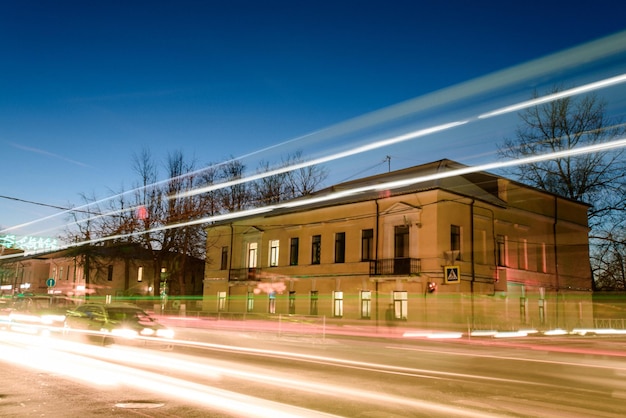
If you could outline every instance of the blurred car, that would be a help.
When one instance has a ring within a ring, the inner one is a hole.
[[[137,305],[126,303],[101,303],[87,302],[68,312],[65,322],[66,333],[73,335],[83,336],[90,340],[106,345],[114,343],[144,345],[163,345],[167,348],[172,348],[168,341],[174,337],[174,332],[160,323]]]
[[[59,295],[42,295],[28,294],[16,296],[13,300],[8,313],[8,324],[11,330],[43,335],[49,335],[54,332],[62,333],[64,325],[67,311],[75,308],[78,304],[75,300],[65,296]]]

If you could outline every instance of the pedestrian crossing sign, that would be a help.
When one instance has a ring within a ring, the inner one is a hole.
[[[445,283],[459,283],[460,281],[460,271],[459,266],[445,266],[445,271],[444,275],[445,279]]]

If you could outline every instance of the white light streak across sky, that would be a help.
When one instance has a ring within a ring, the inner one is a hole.
[[[483,129],[479,124],[487,120],[496,120],[524,109],[568,97],[617,88],[626,84],[626,31],[610,37],[465,83],[368,114],[308,135],[261,149],[234,159],[244,161],[275,154],[285,149],[301,147],[315,150],[307,160],[229,181],[195,189],[170,198],[188,197],[312,166],[337,163],[345,165],[350,158],[373,152],[384,153],[391,147],[418,141],[420,145],[439,146],[443,152],[453,150],[439,139],[444,135],[464,135],[468,127],[476,125],[475,131]],[[156,231],[227,220],[264,213],[281,208],[291,208],[334,199],[369,191],[399,187],[444,177],[455,176],[477,171],[488,171],[545,160],[562,158],[623,148],[626,144],[624,137],[610,142],[516,160],[494,161],[472,165],[465,168],[429,176],[342,191],[332,194],[288,202],[169,225],[160,226]],[[76,211],[88,212],[94,206],[142,190],[136,189],[1,230],[0,234],[17,233],[24,228],[39,224],[45,225],[50,221]],[[558,80],[574,85],[556,93],[551,93],[528,99],[538,86],[551,87]],[[69,227],[105,216],[115,216],[121,212],[96,213],[90,218],[62,226]],[[123,234],[72,244],[72,246],[128,237],[137,234]],[[219,164],[195,171],[188,175],[197,175],[216,168]],[[38,233],[47,233],[60,228],[44,226]],[[167,179],[146,187],[157,187],[172,180]],[[130,207],[123,211],[136,211],[139,207]],[[579,68],[586,68],[581,75]],[[599,68],[593,68],[597,60]]]

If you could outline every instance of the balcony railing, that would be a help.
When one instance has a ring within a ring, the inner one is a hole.
[[[391,259],[370,260],[370,276],[387,275],[415,275],[421,273],[421,260],[413,258],[395,258]]]
[[[229,279],[231,281],[261,281],[261,275],[262,269],[257,267],[258,268],[248,268],[232,269],[230,270]]]

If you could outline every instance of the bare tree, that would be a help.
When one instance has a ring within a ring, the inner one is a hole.
[[[309,166],[298,168],[288,172],[286,176],[285,195],[284,200],[308,195],[316,191],[321,184],[325,181],[328,175],[328,171],[325,167],[317,165],[309,165]],[[297,151],[292,154],[288,155],[283,162],[286,166],[291,166],[305,161],[302,155],[302,151]]]
[[[574,149],[581,146],[596,145],[610,141],[625,133],[624,127],[605,118],[606,102],[599,100],[594,94],[577,99],[568,97],[543,105],[530,108],[520,114],[522,123],[517,127],[515,139],[505,139],[504,144],[498,151],[502,157],[514,159],[547,154]],[[513,170],[513,174],[523,182],[547,191],[572,199],[585,202],[592,205],[589,215],[590,223],[600,222],[595,218],[602,218],[616,211],[624,211],[626,202],[622,198],[625,192],[623,187],[626,179],[626,164],[623,158],[623,150],[597,152],[562,158],[556,158],[519,166]],[[555,88],[552,93],[560,92],[560,88]]]
[[[286,173],[278,173],[280,174],[269,175],[254,182],[252,186],[253,194],[253,199],[255,202],[255,206],[271,205],[279,202],[285,198],[286,181],[288,174]],[[260,173],[265,173],[270,172],[273,168],[268,161],[261,161],[257,170]]]
[[[199,198],[205,202],[206,214],[208,216],[215,216],[221,212],[221,208],[219,192],[220,191],[213,190],[199,194]],[[211,163],[206,169],[202,170],[198,181],[201,188],[215,185],[219,180],[219,174],[217,166]]]
[[[624,236],[615,237],[612,235],[608,235],[601,240],[597,240],[597,244],[593,247],[593,255],[595,270],[595,279],[596,289],[618,290],[622,291],[626,290],[626,272],[624,256],[626,252],[626,240]],[[623,230],[617,233],[624,234]]]
[[[242,182],[228,186],[218,190],[218,195],[222,210],[226,212],[236,212],[246,209],[250,203],[251,197],[246,183]],[[219,166],[219,170],[218,174],[220,183],[243,179],[246,167],[240,160],[231,159],[227,162]]]
[[[184,294],[186,289],[185,279],[188,274],[188,262],[191,257],[198,258],[204,258],[204,248],[206,240],[205,232],[201,224],[184,225],[187,221],[202,219],[208,211],[207,202],[199,196],[186,193],[197,187],[199,177],[195,172],[194,161],[186,162],[183,153],[179,151],[168,155],[166,167],[168,171],[167,194],[167,214],[164,224],[171,226],[162,232],[163,239],[161,251],[170,257],[169,273],[172,280],[172,294]],[[184,224],[179,227],[175,227],[178,224]]]
[[[122,258],[126,266],[126,289],[130,283],[130,262],[140,251],[143,257],[147,254],[152,257],[153,287],[155,294],[160,290],[157,284],[161,283],[161,291],[169,285],[168,294],[186,294],[189,287],[196,289],[195,283],[187,283],[185,278],[194,276],[188,263],[192,259],[203,259],[206,253],[206,234],[202,220],[208,216],[244,210],[252,206],[268,204],[311,193],[326,178],[326,170],[316,167],[297,169],[292,173],[271,175],[251,185],[245,181],[245,165],[239,160],[231,159],[223,164],[213,165],[203,171],[195,170],[195,161],[187,161],[181,151],[168,154],[164,166],[167,175],[166,180],[159,180],[158,166],[149,150],[145,148],[132,156],[133,168],[139,179],[133,186],[132,192],[119,192],[103,209],[95,197],[84,197],[88,210],[73,212],[76,229],[67,232],[73,242],[91,244],[77,248],[85,261],[85,270],[87,274],[97,255]],[[302,161],[301,152],[288,157],[282,164],[291,165]],[[192,192],[205,186],[221,184],[225,187],[197,194]],[[272,168],[269,163],[262,163],[259,170],[267,172]],[[93,269],[96,274],[102,269],[94,264]]]
[[[596,279],[606,274],[605,270],[616,264],[607,261],[607,255],[617,253],[603,251],[601,241],[615,235],[616,229],[621,229],[626,217],[626,165],[623,150],[591,152],[583,155],[549,159],[519,166],[511,170],[512,175],[525,183],[558,195],[590,204],[589,224],[592,229],[590,239],[596,250],[592,250],[592,265]],[[603,144],[622,136],[626,131],[620,122],[605,117],[607,103],[593,94],[576,98],[568,97],[545,104],[529,108],[520,113],[521,124],[517,127],[515,139],[506,139],[498,151],[502,158],[513,159],[552,154],[581,147]],[[556,86],[550,93],[556,93],[562,90]],[[624,242],[620,242],[620,252],[624,247]],[[539,97],[535,91],[534,98]]]

